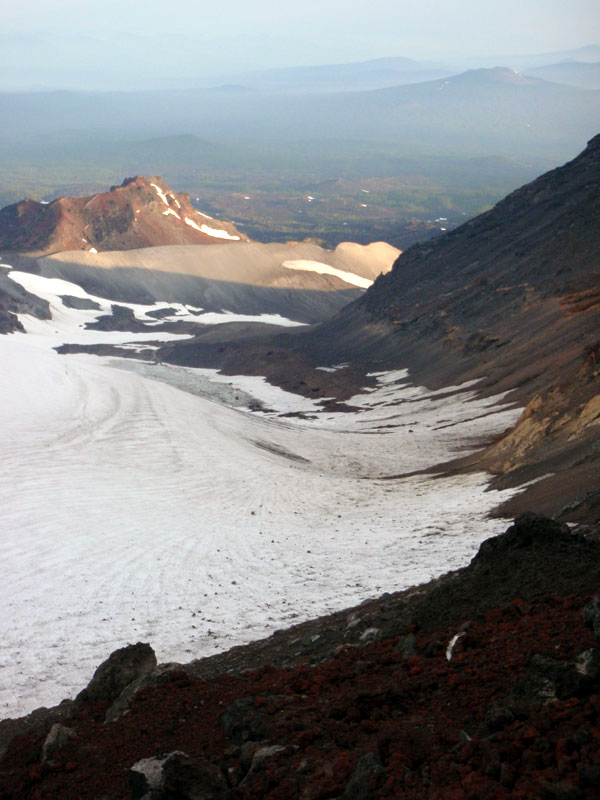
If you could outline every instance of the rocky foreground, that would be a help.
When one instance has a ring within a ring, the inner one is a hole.
[[[214,798],[445,798],[527,798],[531,800],[594,798],[600,794],[600,595],[600,547],[598,527],[574,533],[561,524],[526,513],[502,535],[485,541],[470,565],[424,586],[364,603],[359,607],[275,633],[268,639],[190,664],[158,666],[150,645],[139,643],[114,652],[76,699],[22,719],[0,722],[0,799],[5,800],[52,798],[102,800],[128,798],[196,800]]]

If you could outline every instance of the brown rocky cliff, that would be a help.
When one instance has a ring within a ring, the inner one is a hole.
[[[187,194],[173,192],[159,177],[146,178],[138,176],[126,179],[120,186],[112,186],[108,192],[86,197],[61,197],[47,204],[27,199],[0,210],[0,248],[8,251],[40,255],[71,250],[125,250],[169,244],[210,244],[248,239],[230,223],[215,220],[199,212],[193,207]]]

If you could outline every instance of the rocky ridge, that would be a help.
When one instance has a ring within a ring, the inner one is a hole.
[[[0,209],[0,250],[39,255],[58,252],[80,250],[96,252],[108,250],[124,250],[170,244],[210,244],[249,239],[231,223],[219,221],[193,208],[188,194],[173,192],[159,176],[148,178],[137,176],[125,179],[121,185],[111,187],[109,191],[88,197],[61,197],[47,204],[27,199]]]

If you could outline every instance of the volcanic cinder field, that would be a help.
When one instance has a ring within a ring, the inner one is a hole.
[[[484,473],[437,478],[430,475],[397,476],[429,467],[463,453],[512,424],[520,411],[496,398],[477,399],[469,385],[449,396],[410,385],[404,371],[380,373],[377,387],[350,400],[356,412],[327,413],[312,401],[286,393],[255,377],[225,377],[215,372],[86,355],[59,355],[52,349],[62,342],[140,342],[154,335],[84,330],[83,324],[103,312],[65,308],[57,293],[74,294],[79,288],[13,272],[12,277],[51,302],[52,320],[44,321],[20,316],[28,333],[1,337],[3,449],[0,497],[0,602],[3,608],[0,659],[0,716],[15,716],[73,695],[87,683],[97,665],[120,645],[141,640],[152,642],[160,661],[191,660],[258,638],[284,626],[423,581],[465,563],[482,540],[505,528],[504,520],[486,520],[485,515],[509,493],[487,492]],[[262,412],[247,409],[251,398],[262,402]],[[304,418],[282,417],[292,411],[304,411]]]

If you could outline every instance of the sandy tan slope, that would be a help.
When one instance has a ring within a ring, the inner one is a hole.
[[[365,246],[353,243],[342,243],[333,251],[328,251],[314,244],[305,243],[291,244],[240,242],[212,245],[211,247],[174,245],[130,250],[95,253],[80,251],[61,252],[40,260],[46,271],[55,271],[65,267],[80,266],[105,269],[128,268],[159,271],[258,286],[275,286],[281,288],[316,289],[322,290],[346,288],[350,285],[364,288],[380,274],[389,271],[400,251],[382,241]],[[332,271],[323,273],[318,265],[330,267]],[[358,282],[351,276],[358,276],[365,279],[365,283]]]

